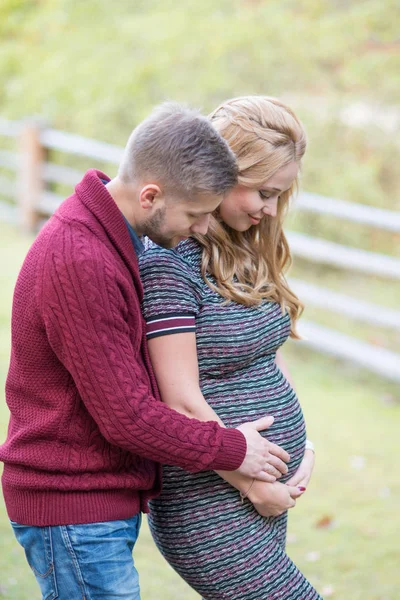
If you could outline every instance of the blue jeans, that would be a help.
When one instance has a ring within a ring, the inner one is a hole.
[[[133,561],[132,552],[139,533],[141,518],[140,513],[130,519],[89,524],[43,527],[27,526],[11,522],[17,540],[25,550],[26,558],[39,584],[43,600],[110,600],[114,599],[133,600],[140,600],[140,593],[138,575]]]

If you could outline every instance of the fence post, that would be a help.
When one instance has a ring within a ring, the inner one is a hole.
[[[46,157],[46,153],[45,149],[40,142],[40,134],[43,128],[43,124],[34,120],[29,120],[22,126],[19,139],[19,163],[17,185],[17,200],[19,211],[18,219],[22,229],[27,232],[32,232],[36,231],[38,224],[38,214],[37,207],[44,188],[44,184],[42,176],[42,165]]]

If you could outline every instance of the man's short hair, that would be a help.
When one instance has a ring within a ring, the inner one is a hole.
[[[118,174],[124,183],[149,180],[161,186],[164,191],[178,197],[190,199],[191,196],[202,194],[224,195],[237,183],[237,167],[235,157],[227,143],[206,118],[197,111],[168,101],[155,108],[148,118],[136,127],[128,140]]]

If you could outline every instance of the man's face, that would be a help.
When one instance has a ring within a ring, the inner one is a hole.
[[[149,237],[155,243],[165,248],[172,248],[195,233],[206,234],[209,224],[210,216],[222,201],[222,196],[208,195],[202,195],[190,200],[179,200],[171,198],[166,198],[162,206],[155,209],[154,213],[147,219],[142,228],[143,233]]]

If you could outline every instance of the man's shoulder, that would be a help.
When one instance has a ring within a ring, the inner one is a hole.
[[[101,227],[99,233],[91,227],[90,223],[78,216],[65,218],[62,213],[56,212],[44,226],[38,235],[31,249],[31,255],[43,264],[44,269],[50,274],[57,264],[58,270],[65,270],[71,268],[77,270],[81,269],[83,264],[88,268],[98,268],[107,262],[109,270],[115,270],[118,264],[113,247],[107,240],[106,236],[101,235]]]

